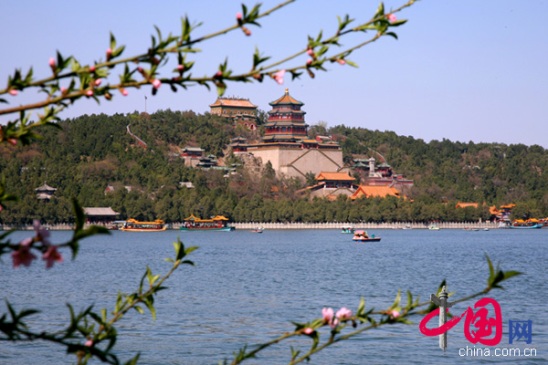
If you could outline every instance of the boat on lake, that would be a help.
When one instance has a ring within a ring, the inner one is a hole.
[[[430,224],[428,228],[430,230],[440,230],[440,227],[435,224]]]
[[[374,235],[369,236],[367,232],[363,230],[355,230],[354,232],[353,241],[360,242],[377,242],[381,240],[381,238]]]
[[[525,220],[519,219],[513,221],[511,225],[508,226],[508,228],[515,229],[538,229],[543,228],[544,224],[538,220],[533,218],[534,219],[529,219]]]
[[[341,233],[346,234],[353,234],[355,230],[354,227],[350,226],[342,226],[341,229]]]
[[[184,219],[184,223],[180,228],[180,230],[185,231],[232,231],[236,228],[228,225],[229,219],[223,216],[218,215],[209,219],[202,219],[193,215],[192,215]]]
[[[257,227],[253,229],[252,228],[251,232],[256,233],[263,233],[264,229],[263,227]]]
[[[167,227],[164,221],[159,219],[152,221],[139,221],[135,219],[131,218],[126,220],[120,229],[121,231],[132,232],[153,232],[166,231]]]

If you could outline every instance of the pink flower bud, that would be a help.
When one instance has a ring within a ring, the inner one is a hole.
[[[239,21],[241,21],[243,17],[242,14],[243,13],[237,12],[236,15],[236,19]]]
[[[107,60],[110,60],[112,57],[112,49],[110,48],[109,47],[106,51],[106,56]]]
[[[88,347],[92,347],[94,343],[92,339],[88,339],[84,344],[84,346]]]
[[[127,96],[128,95],[128,91],[124,88],[119,88],[120,93],[124,96]]]
[[[273,74],[272,77],[277,83],[281,85],[284,81],[284,77],[286,70],[284,69],[281,70]]]
[[[398,318],[400,316],[400,312],[395,310],[391,310],[393,311],[390,311],[390,317],[394,318]]]
[[[102,81],[102,79],[97,79],[94,81],[94,85],[98,87],[98,85],[99,87]]]
[[[88,98],[89,97],[93,96],[94,93],[93,90],[87,89],[89,90],[86,90],[85,94]]]
[[[18,90],[14,89],[10,89],[9,92],[9,94],[13,96],[17,96],[18,94]]]
[[[217,71],[213,77],[216,78],[222,78],[222,74],[223,75],[221,71]]]
[[[96,67],[95,65],[91,65],[89,68],[90,72],[93,73],[96,71]]]
[[[315,53],[314,53],[313,49],[309,48],[307,51],[307,54],[312,57],[313,57]]]
[[[343,321],[349,319],[352,315],[352,311],[344,306],[337,311],[336,316],[339,319]]]
[[[329,323],[333,318],[334,312],[332,308],[330,308],[324,307],[322,310],[322,315],[324,322]]]
[[[61,87],[60,90],[62,95],[66,95],[68,93],[68,89],[65,87]]]
[[[342,59],[338,59],[337,62],[341,65],[345,65],[346,63],[346,61],[345,60],[341,58]]]
[[[313,60],[311,59],[309,59],[306,61],[306,65],[309,66],[312,64]]]
[[[303,333],[307,335],[311,335],[316,331],[312,328],[308,327],[304,329],[303,328]]]
[[[177,70],[180,72],[182,72],[184,69],[185,68],[184,65],[180,64],[178,65],[177,66]]]
[[[161,85],[161,81],[158,79],[154,79],[152,82],[152,84],[155,89],[159,89],[159,88]]]
[[[53,70],[56,66],[56,62],[54,58],[52,56],[49,60],[49,65]]]
[[[387,18],[390,23],[392,23],[396,21],[397,19],[396,15],[391,13],[387,15]]]
[[[61,262],[63,261],[63,257],[61,255],[57,250],[57,246],[51,245],[50,245],[47,250],[42,256],[43,260],[47,261],[46,262],[46,267],[47,269],[51,268],[54,264],[54,262]]]
[[[252,33],[251,32],[247,27],[243,26],[242,25],[242,30],[246,36],[251,36]]]

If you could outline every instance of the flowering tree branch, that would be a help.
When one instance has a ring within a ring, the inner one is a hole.
[[[382,326],[394,324],[412,324],[409,317],[427,314],[438,307],[431,302],[419,302],[419,298],[414,299],[411,292],[407,290],[407,301],[404,307],[402,303],[401,292],[399,290],[393,304],[385,310],[376,311],[372,308],[366,311],[364,298],[361,299],[355,314],[346,307],[341,308],[336,312],[331,308],[323,308],[321,317],[306,323],[293,323],[295,327],[294,331],[286,333],[272,340],[262,344],[257,345],[249,351],[247,346],[242,347],[234,356],[232,362],[224,361],[224,365],[236,365],[255,357],[261,351],[290,338],[306,336],[312,341],[308,350],[301,350],[291,349],[292,354],[288,364],[292,365],[311,360],[311,356],[335,344],[349,339],[368,331]],[[498,268],[494,268],[490,259],[486,254],[486,259],[489,269],[489,274],[486,288],[476,293],[453,301],[453,303],[468,301],[477,297],[485,295],[494,289],[503,289],[500,283],[522,273],[515,271],[503,271]],[[329,327],[327,338],[321,343],[321,330]],[[438,295],[446,284],[444,279],[437,290]],[[349,328],[354,328],[346,333],[342,333]]]
[[[33,333],[23,320],[39,311],[32,309],[28,309],[17,312],[8,301],[6,304],[9,316],[5,314],[0,317],[0,341],[22,342],[42,340],[66,347],[67,353],[76,355],[78,364],[86,364],[91,358],[95,357],[103,362],[116,365],[121,363],[118,357],[113,351],[118,333],[115,326],[129,311],[134,310],[142,314],[145,306],[155,320],[156,312],[154,305],[154,297],[160,291],[165,289],[164,282],[182,265],[193,265],[192,261],[185,258],[198,247],[185,247],[179,239],[174,243],[175,257],[167,259],[172,265],[169,271],[162,276],[153,274],[148,266],[142,277],[137,291],[130,294],[119,293],[113,310],[109,319],[107,310],[103,309],[99,312],[94,312],[92,305],[76,315],[71,305],[67,304],[70,314],[70,322],[65,329],[51,333],[43,331]],[[139,358],[139,353],[124,364],[136,364]]]
[[[195,45],[240,29],[248,36],[252,34],[247,25],[260,26],[259,21],[297,0],[287,0],[263,12],[259,4],[250,9],[242,4],[242,11],[236,14],[236,24],[207,35],[194,37],[195,30],[202,24],[191,24],[187,16],[181,20],[181,35],[164,37],[158,27],[147,52],[122,58],[126,46],[117,44],[115,36],[111,33],[109,46],[105,52],[104,57],[91,64],[83,64],[72,56],[65,57],[59,52],[48,61],[52,74],[44,78],[36,79],[32,68],[25,74],[18,68],[8,79],[6,86],[0,89],[0,103],[10,103],[2,95],[17,96],[20,92],[36,88],[48,95],[45,99],[27,104],[0,109],[0,115],[20,114],[17,118],[0,129],[0,141],[15,144],[19,139],[25,144],[37,137],[32,131],[35,126],[50,125],[57,121],[60,112],[81,98],[91,98],[99,102],[112,100],[117,90],[123,97],[129,94],[128,89],[151,85],[154,96],[163,84],[169,85],[174,93],[180,88],[185,89],[192,85],[200,85],[209,89],[215,87],[219,95],[224,94],[228,82],[261,82],[268,76],[278,83],[283,83],[285,72],[290,73],[293,79],[299,78],[305,70],[310,77],[315,77],[314,71],[326,71],[324,65],[327,61],[356,66],[348,57],[356,50],[384,36],[398,37],[391,29],[405,23],[405,20],[398,20],[395,14],[414,4],[416,0],[409,0],[398,8],[387,12],[382,2],[370,20],[354,25],[355,21],[347,15],[343,18],[339,17],[337,31],[331,37],[324,37],[322,31],[315,37],[308,36],[305,46],[300,50],[285,58],[266,64],[271,57],[263,56],[257,48],[252,56],[252,67],[248,72],[236,73],[228,66],[227,61],[220,63],[218,69],[207,76],[196,77],[191,72],[195,63],[191,58],[193,54],[200,52]],[[354,33],[372,33],[367,39],[346,49],[339,44],[340,39]],[[306,62],[292,67],[282,67],[289,62],[306,53],[311,57]],[[44,112],[38,115],[38,121],[30,124],[26,111],[44,108]],[[176,66],[169,72],[160,73],[162,67],[168,64],[170,55],[177,55]],[[118,70],[118,82],[112,82],[114,70]],[[330,52],[332,48],[344,49],[337,52]]]

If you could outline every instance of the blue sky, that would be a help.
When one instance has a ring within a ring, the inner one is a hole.
[[[378,42],[354,53],[351,58],[360,68],[329,64],[327,73],[318,73],[313,81],[308,76],[279,85],[269,79],[259,84],[230,84],[225,95],[247,98],[264,110],[288,88],[292,96],[305,103],[306,121],[310,126],[325,121],[328,126],[345,125],[392,132],[426,141],[448,139],[452,141],[537,145],[548,148],[548,22],[544,19],[548,11],[548,0],[510,0],[488,1],[466,0],[422,0],[397,16],[409,20],[407,24],[397,29],[399,40],[386,37]],[[112,31],[120,44],[126,45],[126,55],[139,54],[148,47],[156,24],[164,34],[179,33],[181,17],[187,13],[194,22],[204,22],[195,34],[205,34],[233,24],[242,1],[207,0],[197,1],[169,0],[158,2],[135,0],[78,2],[65,0],[47,1],[5,1],[0,4],[0,20],[4,35],[1,39],[0,83],[4,83],[16,67],[26,71],[32,65],[37,76],[49,75],[48,59],[58,50],[65,55],[73,55],[84,64],[103,58]],[[336,16],[349,14],[358,20],[367,20],[374,12],[379,2],[363,0],[300,0],[262,21],[262,27],[250,27],[254,35],[248,38],[239,31],[201,45],[203,52],[196,56],[195,76],[212,75],[225,57],[235,71],[249,70],[252,51],[257,45],[263,54],[278,58],[301,49],[306,45],[307,35],[315,35],[321,30],[330,35],[336,26]],[[96,103],[88,100],[72,106],[60,116],[69,119],[83,114],[144,112],[145,104],[149,113],[160,109],[206,111],[216,98],[216,91],[198,87],[174,93],[164,86],[155,97],[150,97],[150,89],[131,90],[128,97],[117,96],[110,102]],[[12,106],[29,101],[32,95],[7,96]],[[404,1],[385,1],[386,8],[395,7]],[[275,5],[278,1],[264,0],[263,10]],[[352,45],[351,38],[343,44]],[[250,8],[256,2],[246,2]]]

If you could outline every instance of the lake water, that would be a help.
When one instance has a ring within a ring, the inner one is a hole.
[[[345,306],[355,311],[361,296],[365,297],[367,308],[385,309],[391,305],[398,289],[409,290],[425,302],[444,278],[457,298],[477,292],[485,287],[488,271],[485,254],[506,270],[518,270],[526,273],[502,284],[506,290],[496,290],[489,293],[502,307],[504,335],[497,348],[508,355],[509,349],[535,348],[537,356],[473,356],[487,347],[480,344],[474,345],[465,339],[462,322],[449,331],[449,346],[445,354],[439,349],[437,337],[424,337],[417,328],[422,317],[413,317],[414,325],[391,325],[363,333],[354,339],[337,344],[312,357],[310,364],[449,364],[460,363],[481,364],[502,363],[539,364],[548,362],[548,318],[545,305],[548,301],[547,266],[548,229],[471,231],[455,230],[370,230],[383,239],[379,243],[355,244],[349,235],[336,230],[271,230],[259,235],[248,231],[220,232],[190,232],[168,231],[156,233],[113,232],[111,236],[97,236],[82,241],[80,253],[74,262],[70,260],[68,251],[64,252],[65,262],[45,271],[43,262],[36,262],[29,268],[12,269],[10,256],[5,256],[0,264],[2,297],[9,300],[17,309],[36,308],[43,312],[26,322],[34,329],[60,329],[68,317],[67,302],[79,310],[91,304],[98,310],[102,308],[112,309],[118,291],[133,292],[148,264],[155,273],[165,273],[170,267],[163,259],[174,256],[172,243],[178,236],[187,244],[201,247],[189,256],[197,266],[182,266],[167,282],[168,290],[160,292],[156,297],[157,321],[133,311],[118,324],[119,340],[116,346],[120,359],[124,361],[141,351],[140,364],[216,364],[242,347],[267,341],[294,328],[290,321],[304,322],[320,317],[322,308],[328,306],[336,309]],[[43,343],[16,344],[0,342],[0,364],[73,364],[76,358],[65,355],[63,348]],[[307,340],[285,343],[263,352],[248,364],[285,364],[290,360],[290,346],[308,345]],[[520,341],[509,344],[508,319],[532,321],[532,344]],[[450,311],[459,316],[473,301],[455,305]],[[54,242],[62,242],[71,232],[52,232]],[[16,232],[11,237],[18,239],[29,236],[32,232]],[[6,312],[5,304],[0,304],[2,314]],[[428,326],[435,327],[438,320],[433,320]]]

